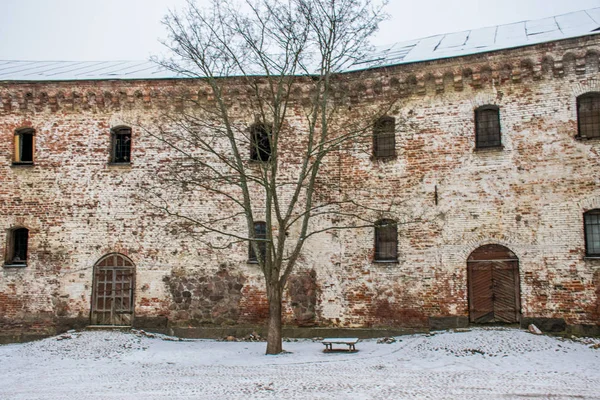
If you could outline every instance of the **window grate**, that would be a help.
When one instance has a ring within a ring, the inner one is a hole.
[[[131,158],[131,130],[128,128],[122,128],[117,130],[113,131],[113,163],[129,163]]]
[[[134,312],[134,303],[133,299],[135,284],[135,270],[131,261],[124,256],[116,253],[103,257],[94,267],[94,277],[92,297],[92,304],[91,323],[94,325],[131,325]]]
[[[578,113],[578,120],[579,136],[587,138],[596,138],[600,137],[600,93],[592,93],[581,96],[577,99]]]
[[[475,119],[476,117],[476,148],[482,148],[497,147],[501,146],[501,137],[499,115],[499,109],[495,107],[487,107],[476,110]]]
[[[395,118],[391,117],[382,117],[374,123],[373,134],[373,153],[374,157],[382,158],[387,157],[393,157],[396,155],[395,146]]]
[[[591,210],[584,214],[585,235],[586,247],[586,256],[600,256],[600,210]]]
[[[392,220],[381,220],[376,223],[375,230],[375,261],[397,261],[397,246],[398,242],[397,227],[397,223]]]

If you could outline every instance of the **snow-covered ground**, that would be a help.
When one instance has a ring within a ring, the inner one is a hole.
[[[600,339],[591,339],[574,341],[535,335],[520,330],[496,328],[399,337],[397,343],[379,344],[374,340],[364,340],[357,344],[358,353],[323,353],[323,344],[308,339],[283,344],[288,353],[276,356],[264,356],[265,342],[223,342],[207,340],[173,341],[160,337],[150,338],[140,334],[117,332],[77,332],[64,339],[60,336],[35,342],[0,346],[0,400],[107,399],[384,399],[423,398],[427,399],[512,398],[600,398]]]

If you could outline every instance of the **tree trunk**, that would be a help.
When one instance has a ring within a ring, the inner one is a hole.
[[[281,291],[278,284],[269,284],[267,288],[267,293],[269,305],[269,314],[267,338],[267,345],[266,354],[278,354],[283,351],[282,346],[282,298]]]

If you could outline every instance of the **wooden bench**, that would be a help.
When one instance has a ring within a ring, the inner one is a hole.
[[[356,352],[355,345],[359,340],[358,338],[327,338],[322,341],[323,346],[325,344],[325,348],[324,352],[341,351],[347,351],[345,350],[337,349],[333,350],[333,344],[344,344],[348,346],[347,352]]]

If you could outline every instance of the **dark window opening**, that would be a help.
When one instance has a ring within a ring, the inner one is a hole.
[[[267,237],[266,222],[259,221],[254,223],[254,239],[264,239],[261,241],[257,241],[257,246],[264,262],[266,255],[267,244],[266,241]],[[249,262],[254,262],[254,263],[258,262],[258,258],[251,243],[250,242],[249,251]]]
[[[14,164],[33,164],[34,144],[34,137],[35,131],[31,129],[24,129],[22,130],[18,130],[15,134],[15,147]]]
[[[499,116],[499,108],[494,106],[485,106],[475,110],[476,132],[476,148],[480,148],[501,147],[500,117]]]
[[[112,163],[129,163],[131,160],[131,128],[119,128],[112,131],[112,138],[113,152]]]
[[[10,231],[8,241],[8,248],[6,264],[11,265],[20,265],[25,266],[27,262],[28,236],[28,230],[24,228],[18,228]]]
[[[271,156],[271,148],[270,131],[269,127],[263,124],[256,124],[251,127],[251,151],[250,156],[251,160],[260,161],[269,161]]]
[[[382,117],[375,122],[373,130],[373,153],[374,157],[395,157],[395,118],[391,117]]]
[[[394,220],[381,220],[375,223],[375,261],[397,261],[397,247],[398,243],[397,224]]]
[[[589,211],[584,214],[584,229],[586,248],[586,256],[593,257],[600,257],[600,209],[598,209]]]
[[[589,93],[578,97],[577,100],[578,124],[578,136],[584,138],[596,138],[600,137],[600,93]]]

